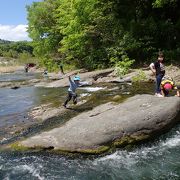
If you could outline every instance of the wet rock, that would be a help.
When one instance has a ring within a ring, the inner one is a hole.
[[[120,100],[122,97],[123,96],[117,95],[113,97],[113,100],[116,101]]]
[[[21,88],[18,86],[14,86],[10,88],[13,89],[15,90]]]
[[[1,82],[0,84],[0,88],[11,86],[13,84],[10,82]]]
[[[38,79],[33,79],[29,80],[30,85],[31,84],[34,83],[38,83],[42,80]]]
[[[70,152],[90,153],[95,154],[101,153],[106,151],[111,148],[116,147],[123,146],[154,137],[164,132],[172,127],[176,123],[179,121],[180,103],[180,98],[178,97],[158,98],[154,96],[150,95],[137,95],[118,105],[111,103],[109,103],[99,106],[88,112],[83,113],[73,118],[62,126],[40,134],[18,143],[18,145],[27,148],[39,148],[45,149],[52,146],[54,150]]]
[[[79,100],[76,105],[71,104],[69,103],[67,107],[69,108],[65,109],[67,108],[65,108],[61,105],[58,107],[52,107],[52,104],[51,103],[45,104],[43,104],[40,106],[34,108],[27,114],[33,119],[31,120],[39,121],[37,122],[41,121],[42,122],[51,118],[57,117],[65,113],[67,110],[68,109],[75,108],[81,105],[82,105],[88,101],[86,100]]]
[[[50,118],[57,116],[63,112],[63,109],[61,108],[55,108],[51,107],[51,104],[46,104],[33,108],[31,112],[29,112],[29,116],[33,118],[34,119],[35,119],[39,120],[44,121]]]

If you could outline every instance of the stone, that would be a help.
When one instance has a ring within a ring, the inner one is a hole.
[[[115,95],[113,98],[114,101],[117,101],[121,99],[123,97],[119,95]]]
[[[20,142],[18,142],[18,146],[26,148],[35,148],[45,149],[50,148],[62,152],[77,152],[82,153],[97,154],[105,152],[115,147],[119,147],[156,137],[158,135],[162,134],[168,130],[180,120],[179,116],[180,114],[180,97],[171,97],[159,98],[152,95],[137,95],[130,98],[121,104],[109,103],[101,105],[88,112],[85,112],[73,118],[66,123],[60,127],[51,130],[34,136]]]

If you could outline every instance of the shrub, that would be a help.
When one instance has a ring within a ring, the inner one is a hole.
[[[141,82],[147,80],[146,74],[141,70],[139,70],[137,75],[132,78],[132,81],[135,82]]]
[[[117,62],[116,61],[115,68],[115,73],[122,78],[123,75],[127,74],[129,70],[131,65],[133,64],[135,60],[128,59],[130,58],[126,55],[122,55],[121,59],[122,57],[122,60]]]

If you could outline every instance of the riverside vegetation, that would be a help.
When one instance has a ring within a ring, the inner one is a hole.
[[[57,71],[62,62],[65,68],[85,68],[89,70],[111,67],[116,67],[117,73],[122,76],[127,71],[127,67],[133,64],[134,66],[148,64],[156,59],[158,50],[163,50],[166,58],[166,63],[172,63],[179,64],[180,46],[179,24],[180,11],[179,13],[180,3],[176,0],[161,0],[139,1],[130,0],[126,1],[118,0],[109,1],[99,0],[90,0],[86,1],[80,0],[44,0],[40,2],[35,2],[31,5],[27,6],[28,18],[28,33],[33,42],[15,42],[17,43],[0,40],[0,56],[13,58],[22,62],[35,61],[41,66],[45,66],[50,71]]]

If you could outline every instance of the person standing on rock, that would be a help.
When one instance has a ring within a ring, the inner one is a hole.
[[[61,61],[59,65],[59,68],[63,76],[65,74],[64,71],[63,66],[63,62]]]
[[[73,99],[73,104],[77,104],[77,96],[76,92],[75,92],[78,87],[84,84],[85,83],[80,82],[80,77],[76,75],[73,79],[73,81],[70,76],[68,76],[69,80],[70,86],[68,90],[68,94],[64,103],[63,106],[66,108],[68,102],[72,99]]]
[[[165,67],[163,61],[164,61],[164,57],[162,52],[159,52],[159,54],[158,58],[156,62],[150,64],[150,66],[149,66],[151,70],[156,77],[156,91],[155,95],[158,97],[163,97],[161,93],[161,87],[160,87],[163,76],[164,78],[165,72]]]
[[[48,70],[46,68],[43,73],[44,78],[47,79],[48,79]]]
[[[24,68],[26,73],[28,73],[28,72],[29,67],[27,63]]]

